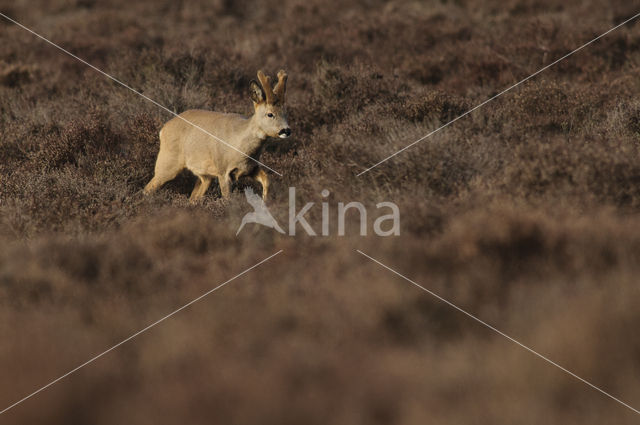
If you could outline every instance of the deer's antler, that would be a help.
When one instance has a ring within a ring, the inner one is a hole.
[[[275,96],[271,84],[270,77],[266,76],[262,70],[259,70],[257,74],[259,80],[263,88],[265,95],[267,104],[273,104],[275,100]]]
[[[277,75],[278,81],[273,91],[275,96],[284,104],[285,100],[286,83],[288,76],[284,70],[280,70]]]

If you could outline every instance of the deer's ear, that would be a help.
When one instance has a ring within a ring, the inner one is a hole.
[[[250,85],[250,96],[251,98],[254,103],[258,104],[265,101],[266,99],[265,93],[256,80],[251,80]]]

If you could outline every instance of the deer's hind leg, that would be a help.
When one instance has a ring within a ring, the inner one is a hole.
[[[206,192],[211,182],[212,178],[206,175],[199,175],[198,179],[192,192],[190,196],[189,201],[193,203],[201,199]]]
[[[184,167],[181,161],[176,156],[171,153],[161,149],[158,155],[155,167],[154,176],[144,189],[144,193],[148,194],[153,192],[162,186],[162,185],[176,177]]]

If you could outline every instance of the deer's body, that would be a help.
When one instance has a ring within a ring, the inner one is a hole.
[[[179,172],[186,168],[199,178],[189,200],[196,201],[203,196],[210,184],[213,177],[218,179],[223,198],[230,194],[232,182],[245,175],[251,176],[263,186],[262,197],[266,198],[268,191],[268,180],[266,172],[256,162],[259,158],[268,137],[287,138],[291,133],[287,123],[284,107],[284,88],[287,75],[282,71],[278,74],[279,80],[278,85],[272,91],[269,79],[260,71],[258,75],[264,90],[259,87],[255,81],[250,82],[255,110],[254,116],[246,117],[238,114],[222,113],[203,110],[189,110],[172,119],[164,125],[160,132],[160,148],[156,162],[154,178],[145,186],[145,193],[153,192],[166,182],[176,177]]]

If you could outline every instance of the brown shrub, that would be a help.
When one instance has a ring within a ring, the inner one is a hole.
[[[289,71],[288,102],[292,139],[270,141],[262,160],[284,176],[273,175],[269,208],[283,226],[288,210],[288,186],[296,186],[299,204],[317,203],[307,217],[318,230],[323,200],[330,203],[332,237],[288,237],[251,224],[235,237],[241,217],[248,211],[240,185],[229,200],[221,200],[215,183],[200,206],[186,202],[195,178],[186,171],[149,198],[139,193],[153,173],[160,127],[172,116],[15,26],[0,19],[0,363],[4,365],[0,389],[0,410],[282,248],[283,253],[2,415],[6,423],[240,423],[317,424],[530,423],[571,424],[634,423],[634,414],[355,252],[358,248],[637,408],[639,363],[638,308],[640,174],[638,84],[640,25],[625,26],[363,175],[354,175],[420,138],[635,13],[630,2],[593,3],[519,0],[479,2],[283,1],[274,6],[258,1],[131,2],[79,0],[0,5],[1,10],[176,112],[194,107],[244,113],[252,111],[246,88],[258,69]],[[356,215],[347,217],[347,237],[335,237],[337,202],[362,201],[374,215],[376,202],[395,201],[402,212],[400,238],[358,237]]]
[[[8,65],[5,63],[0,62],[0,84],[4,85],[10,88],[18,87],[32,80],[33,71],[27,66],[14,64],[15,65]]]

